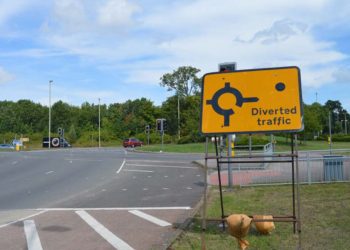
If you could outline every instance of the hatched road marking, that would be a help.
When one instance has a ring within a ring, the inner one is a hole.
[[[81,210],[75,212],[91,227],[101,236],[111,244],[111,245],[117,249],[130,250],[135,250],[125,242],[119,238],[110,231],[89,214],[85,211]]]
[[[150,215],[138,210],[130,210],[129,212],[137,216],[150,222],[160,226],[162,227],[171,226],[171,224],[169,222],[162,220]]]

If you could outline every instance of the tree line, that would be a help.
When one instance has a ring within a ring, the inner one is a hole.
[[[145,126],[150,124],[151,130],[151,143],[159,143],[160,137],[156,130],[156,119],[165,118],[168,124],[165,138],[166,142],[182,143],[203,141],[204,137],[199,133],[200,109],[200,88],[201,80],[197,75],[200,70],[189,66],[184,66],[160,77],[160,85],[168,88],[169,91],[173,91],[174,95],[168,98],[159,106],[155,105],[151,100],[144,98],[118,103],[98,105],[86,102],[80,106],[76,106],[60,101],[53,104],[51,109],[52,119],[52,131],[54,136],[59,127],[65,129],[65,137],[72,143],[97,145],[94,143],[98,140],[99,107],[101,115],[101,140],[106,143],[120,140],[129,137],[137,137],[146,142]],[[48,135],[48,118],[49,108],[29,100],[20,100],[16,102],[10,101],[0,101],[0,141],[8,141],[16,136],[32,137],[38,140]],[[304,119],[305,129],[301,133],[307,140],[329,134],[329,116],[331,119],[331,129],[333,134],[348,134],[345,130],[346,124],[350,119],[348,112],[344,109],[339,101],[328,100],[325,104],[314,103],[310,105],[304,104]]]

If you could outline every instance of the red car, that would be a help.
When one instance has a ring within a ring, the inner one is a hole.
[[[123,146],[126,147],[135,147],[140,146],[140,148],[143,144],[143,142],[135,138],[127,138],[129,139],[125,139],[123,142]]]

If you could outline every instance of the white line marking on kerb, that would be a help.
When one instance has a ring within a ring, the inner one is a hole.
[[[25,220],[41,214],[46,212],[48,210],[44,209],[40,209],[40,210],[44,210],[39,212],[28,216],[14,221],[1,225],[0,224],[0,228],[3,228],[10,225],[14,224],[18,222],[23,221]],[[39,209],[34,209],[37,210]]]
[[[27,242],[28,250],[41,250],[43,249],[41,244],[39,236],[35,225],[34,220],[25,220],[24,223],[24,229]]]
[[[146,220],[162,227],[168,226],[172,225],[169,222],[162,220],[150,215],[140,211],[136,210],[130,210],[129,212],[137,216]]]
[[[122,164],[116,173],[119,174],[122,169],[124,166],[126,162],[126,160],[124,159]]]
[[[117,249],[130,250],[134,250],[132,247],[122,240],[115,235],[105,227],[89,214],[85,211],[81,210],[75,212],[91,227],[106,240],[115,248]]]

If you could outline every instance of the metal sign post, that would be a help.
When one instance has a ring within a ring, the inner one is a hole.
[[[303,115],[300,72],[298,67],[284,67],[280,68],[244,70],[220,73],[211,73],[204,75],[202,86],[201,117],[200,129],[203,135],[213,135],[215,139],[215,156],[205,155],[205,160],[215,159],[217,164],[221,209],[221,221],[225,230],[224,219],[225,219],[221,177],[221,164],[262,163],[290,163],[292,168],[292,215],[273,216],[272,222],[293,222],[293,232],[299,234],[299,249],[301,249],[301,230],[299,184],[298,154],[295,142],[297,138],[295,132],[303,131]],[[266,158],[265,154],[251,154],[251,134],[260,133],[271,133],[273,132],[286,132],[291,133],[291,152],[286,154],[272,155]],[[233,155],[223,156],[219,153],[217,135],[240,133],[249,134],[249,154],[232,157]],[[270,220],[259,219],[259,221],[272,221]]]

